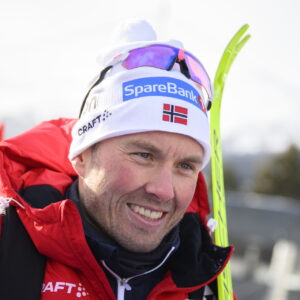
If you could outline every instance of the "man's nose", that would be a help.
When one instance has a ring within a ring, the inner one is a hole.
[[[174,180],[173,175],[174,175],[171,169],[167,167],[163,168],[158,169],[160,170],[155,170],[151,175],[151,177],[145,186],[145,188],[146,192],[150,194],[155,195],[158,200],[162,201],[166,201],[174,198],[175,194],[174,189]]]

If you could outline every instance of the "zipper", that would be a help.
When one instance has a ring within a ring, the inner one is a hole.
[[[126,278],[128,279],[119,277],[116,273],[107,266],[104,260],[101,261],[103,265],[117,280],[117,300],[124,300],[125,298],[125,290],[131,290],[131,286],[128,283],[129,280],[133,278],[134,277]]]
[[[0,215],[5,215],[6,213],[6,209],[8,208],[11,201],[15,202],[17,205],[23,209],[25,209],[25,207],[19,202],[13,198],[9,197],[4,197],[0,196]]]
[[[129,291],[132,289],[130,285],[128,284],[129,280],[148,274],[154,271],[162,266],[172,253],[175,249],[175,247],[172,247],[160,264],[152,269],[145,272],[141,274],[136,275],[128,278],[122,278],[118,276],[115,272],[108,267],[104,260],[101,261],[102,265],[117,279],[118,288],[117,289],[117,300],[124,300],[125,298],[125,290]]]
[[[131,290],[131,286],[128,283],[129,279],[121,278],[123,279],[117,279],[118,285],[117,296],[117,300],[124,300],[125,298],[125,290]]]

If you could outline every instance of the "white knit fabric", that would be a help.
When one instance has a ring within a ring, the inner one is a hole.
[[[142,67],[130,70],[124,69],[118,61],[106,75],[104,80],[92,90],[87,99],[83,114],[74,127],[72,133],[73,139],[69,154],[71,160],[75,157],[94,144],[106,139],[122,135],[150,131],[161,131],[182,134],[194,139],[204,148],[204,156],[203,167],[208,163],[210,155],[209,123],[205,108],[202,103],[203,96],[197,84],[187,78],[176,68],[170,71],[149,67]],[[118,52],[114,49],[103,57],[110,61],[116,53],[121,55],[123,50],[132,47],[132,34],[130,35],[131,42],[122,47],[118,47]]]

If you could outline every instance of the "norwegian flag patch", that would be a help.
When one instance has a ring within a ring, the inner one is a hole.
[[[175,105],[167,104],[163,104],[163,111],[162,120],[168,122],[176,123],[180,124],[187,125],[188,117],[188,110],[187,108]]]

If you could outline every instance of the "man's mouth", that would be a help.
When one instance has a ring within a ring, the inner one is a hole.
[[[163,212],[161,211],[154,211],[147,208],[142,207],[134,204],[129,204],[130,209],[141,216],[153,221],[158,220],[163,216]]]

